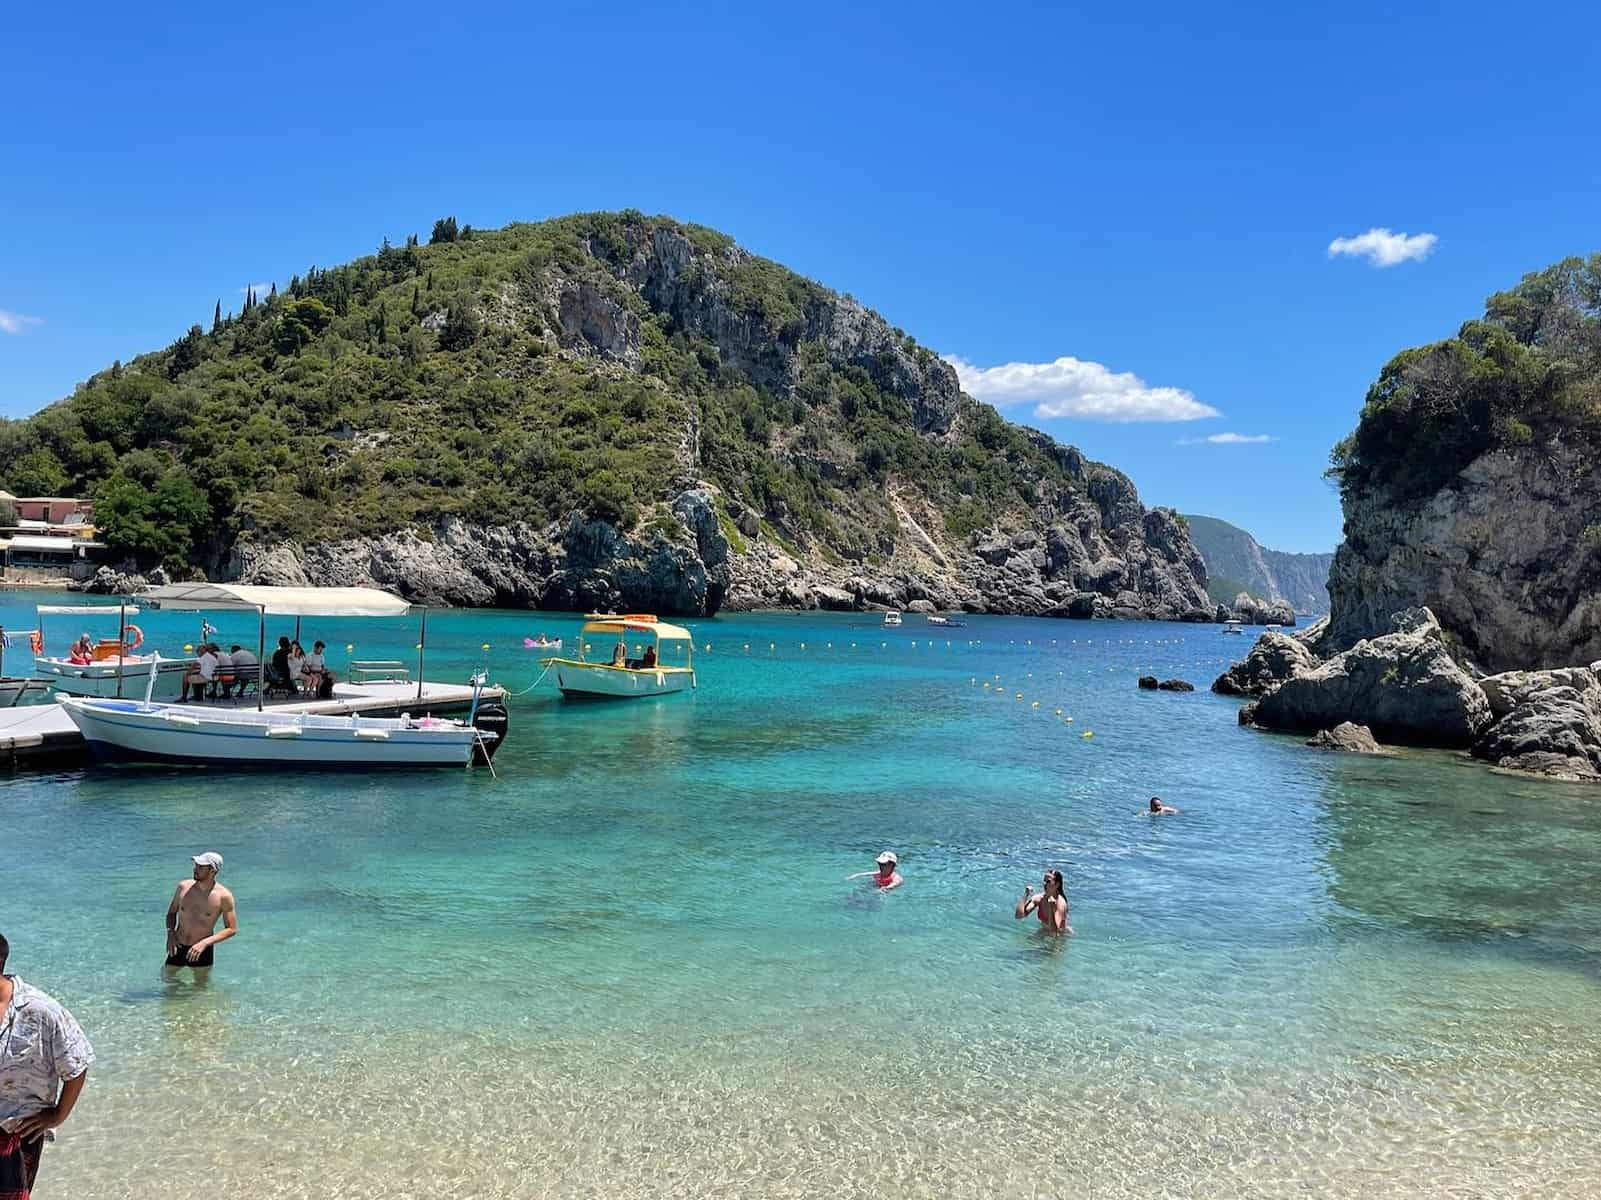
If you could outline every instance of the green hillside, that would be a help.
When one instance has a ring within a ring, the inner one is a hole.
[[[1128,486],[1115,471],[1079,460],[956,393],[932,395],[949,368],[899,330],[886,331],[875,354],[844,355],[823,336],[843,323],[884,324],[864,309],[705,228],[626,212],[586,214],[485,232],[438,221],[429,240],[413,237],[337,268],[308,267],[285,288],[193,328],[168,347],[98,372],[70,396],[28,419],[0,423],[0,485],[17,494],[92,493],[102,536],[144,562],[215,570],[234,542],[376,534],[456,515],[482,523],[555,520],[575,508],[627,528],[669,523],[663,500],[687,480],[706,479],[759,514],[777,536],[847,559],[870,560],[897,528],[887,482],[913,480],[959,538],[1098,485]]]

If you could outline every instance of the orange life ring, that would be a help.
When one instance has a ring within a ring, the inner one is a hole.
[[[39,655],[43,653],[44,644],[41,631],[36,629],[30,633],[30,646],[32,651],[35,655]]]
[[[143,632],[136,624],[129,623],[125,625],[124,636],[124,654],[136,652],[143,643]],[[130,645],[126,640],[131,635],[133,640]]]

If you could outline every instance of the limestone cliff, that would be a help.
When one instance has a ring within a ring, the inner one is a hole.
[[[1432,609],[1456,655],[1484,670],[1584,664],[1601,657],[1601,408],[1601,255],[1560,263],[1489,299],[1484,319],[1468,322],[1454,339],[1397,354],[1370,390],[1357,429],[1334,450],[1332,472],[1340,483],[1346,533],[1330,571],[1330,621],[1315,650],[1333,654],[1386,631],[1391,613],[1417,605]]]

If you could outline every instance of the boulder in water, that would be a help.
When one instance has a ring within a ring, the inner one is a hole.
[[[1307,741],[1307,745],[1316,748],[1371,755],[1381,755],[1390,753],[1379,745],[1367,727],[1349,722],[1343,722],[1333,728],[1320,731],[1312,738]]]
[[[1301,642],[1290,636],[1271,631],[1261,635],[1244,660],[1234,664],[1212,684],[1212,691],[1223,695],[1260,696],[1293,676],[1317,667],[1317,659]]]
[[[1424,609],[1415,621],[1412,613],[1397,614],[1397,632],[1363,641],[1317,667],[1294,675],[1260,698],[1253,719],[1259,727],[1297,732],[1315,732],[1346,722],[1366,725],[1383,741],[1455,748],[1471,746],[1493,719],[1485,694],[1452,659],[1433,616]]]

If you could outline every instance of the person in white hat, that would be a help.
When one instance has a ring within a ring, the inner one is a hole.
[[[234,936],[238,931],[235,898],[229,889],[216,881],[223,864],[223,856],[215,850],[192,856],[193,876],[178,882],[166,915],[167,939],[166,968],[193,967],[199,972],[209,969],[213,963],[213,949],[216,944]],[[215,930],[220,919],[225,926],[220,933]]]
[[[901,885],[903,880],[897,869],[898,863],[897,855],[892,851],[886,850],[877,857],[877,867],[875,871],[862,872],[847,876],[850,880],[872,876],[878,889],[889,890]]]

